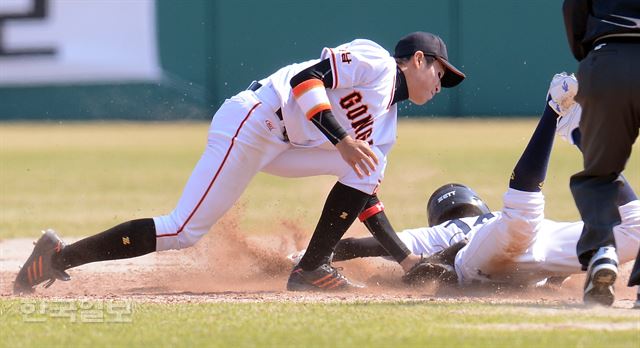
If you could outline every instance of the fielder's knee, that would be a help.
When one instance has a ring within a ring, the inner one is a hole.
[[[196,244],[208,230],[210,228],[202,226],[201,227],[188,225],[177,219],[172,215],[164,215],[166,216],[155,217],[154,222],[156,226],[156,251],[171,250],[177,250],[190,247]]]

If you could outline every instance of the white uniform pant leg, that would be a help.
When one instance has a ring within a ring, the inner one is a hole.
[[[576,245],[583,228],[583,222],[576,222],[574,223],[552,223],[556,228],[550,231],[545,231],[545,239],[540,246],[536,244],[534,249],[540,249],[544,250],[544,261],[537,267],[548,274],[559,274],[566,275],[582,273],[581,266],[576,255]],[[614,237],[616,241],[616,250],[618,255],[619,263],[622,264],[634,260],[640,247],[640,200],[636,200],[619,207],[621,219],[621,223],[613,228]]]
[[[487,223],[477,230],[469,235],[470,240],[469,244],[459,251],[455,260],[455,266],[459,281],[463,284],[475,281],[501,281],[513,268],[515,259],[520,255],[534,242],[539,223],[544,219],[544,197],[541,192],[527,192],[515,190],[510,188],[503,197],[504,205],[501,216]]]
[[[191,246],[197,242],[212,226],[237,200],[254,176],[261,168],[289,146],[270,133],[264,121],[275,116],[271,110],[262,106],[255,97],[246,93],[242,93],[224,103],[213,118],[209,132],[208,143],[202,156],[192,173],[175,208],[170,214],[154,218],[157,237],[157,250],[179,249]]]
[[[297,147],[293,147],[285,151],[264,167],[262,171],[273,175],[285,177],[305,177],[321,175],[330,175],[338,177],[338,180],[343,184],[369,194],[373,194],[383,179],[386,166],[386,155],[393,145],[384,145],[382,146],[372,146],[372,150],[376,153],[379,163],[375,171],[361,179],[359,179],[353,170],[342,158],[339,152],[334,147],[313,147],[309,148]]]
[[[619,208],[621,219],[621,223],[613,228],[614,235],[616,242],[616,251],[617,251],[620,264],[635,260],[640,246],[640,200],[634,200],[620,207]]]

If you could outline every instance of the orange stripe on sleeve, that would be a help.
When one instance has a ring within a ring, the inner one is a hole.
[[[319,104],[317,105],[307,112],[306,117],[307,115],[307,119],[309,119],[313,118],[313,116],[319,112],[327,110],[331,110],[331,108],[330,104],[322,103],[324,104]]]
[[[314,88],[324,88],[323,82],[321,80],[317,79],[313,78],[315,79],[310,79],[303,82],[298,85],[292,90],[295,98],[298,98],[304,94],[308,91]]]

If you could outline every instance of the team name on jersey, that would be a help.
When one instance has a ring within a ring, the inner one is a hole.
[[[354,91],[340,99],[340,105],[346,112],[346,117],[350,120],[352,128],[354,129],[356,135],[356,139],[366,141],[370,144],[374,143],[369,137],[371,136],[373,129],[373,116],[368,111],[368,106],[362,102],[362,97],[361,93],[357,91]]]

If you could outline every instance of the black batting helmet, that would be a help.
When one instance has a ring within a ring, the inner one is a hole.
[[[491,212],[488,207],[471,188],[461,184],[453,183],[449,183],[437,189],[430,197],[427,204],[427,214],[429,226],[433,226],[438,225],[446,221],[458,218],[473,216],[478,216]]]

